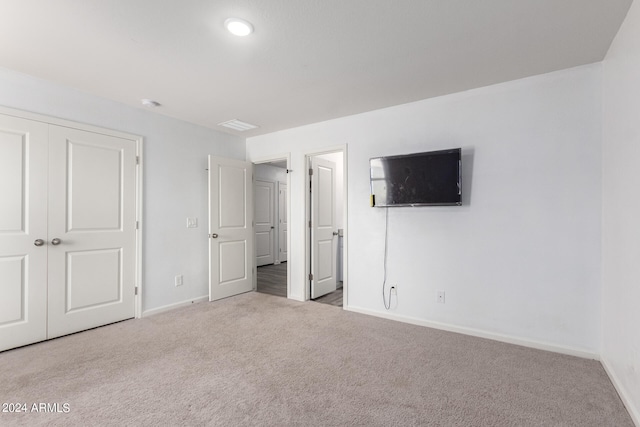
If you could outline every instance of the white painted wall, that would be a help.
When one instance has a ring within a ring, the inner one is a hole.
[[[384,314],[381,290],[383,273],[384,209],[369,207],[369,157],[459,147],[464,147],[464,207],[394,208],[390,209],[388,283],[398,284],[398,300],[391,313],[399,318],[438,322],[594,353],[599,351],[601,219],[601,66],[591,65],[320,123],[247,139],[247,154],[250,159],[286,152],[291,152],[291,232],[292,297],[304,299],[304,206],[304,154],[347,143],[348,216],[348,308]],[[436,304],[436,290],[446,290],[446,304]]]
[[[640,426],[640,230],[639,223],[640,209],[640,121],[640,4],[634,2],[603,63],[603,229],[602,360],[611,375],[636,423]]]
[[[9,70],[0,68],[0,105],[136,134],[144,137],[144,230],[143,311],[208,295],[208,250],[207,231],[208,227],[207,188],[207,154],[225,157],[245,159],[245,145],[243,139],[87,94]],[[200,225],[195,229],[186,229],[186,217],[197,217]],[[181,287],[174,287],[174,277],[183,273],[185,284]]]

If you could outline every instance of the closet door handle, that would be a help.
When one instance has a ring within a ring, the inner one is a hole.
[[[55,239],[52,239],[51,244],[54,245],[60,245],[58,244],[62,243],[61,239],[57,238],[53,238]]]
[[[45,242],[43,239],[37,239],[34,241],[34,245],[40,247],[38,246],[43,246]]]

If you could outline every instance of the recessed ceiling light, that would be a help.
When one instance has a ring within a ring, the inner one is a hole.
[[[235,119],[224,122],[217,124],[220,126],[226,127],[240,132],[258,128],[258,126],[238,120],[239,119]]]
[[[253,32],[253,25],[247,21],[237,18],[228,18],[224,24],[228,31],[237,36],[247,36]]]
[[[142,99],[141,102],[144,106],[153,108],[162,105],[158,102],[150,99]]]

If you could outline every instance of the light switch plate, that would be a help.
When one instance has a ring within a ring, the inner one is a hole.
[[[197,228],[198,226],[198,219],[196,218],[187,218],[187,228]]]

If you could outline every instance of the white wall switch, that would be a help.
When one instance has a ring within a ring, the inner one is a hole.
[[[183,275],[178,275],[176,276],[175,277],[175,285],[176,287],[184,285],[183,284]]]
[[[440,303],[444,304],[445,302],[445,291],[437,291],[437,302]]]
[[[187,218],[187,228],[197,228],[198,226],[198,219],[196,218]]]

